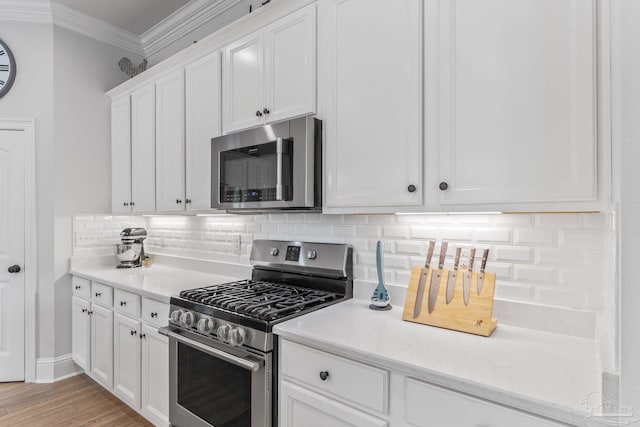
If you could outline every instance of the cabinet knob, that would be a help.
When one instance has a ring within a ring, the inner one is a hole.
[[[133,330],[131,330],[130,333],[131,336],[133,336],[137,334],[137,331]]]
[[[120,306],[125,306],[126,305],[126,301],[120,301]]]
[[[8,270],[9,273],[14,274],[18,273],[21,271],[21,267],[18,265],[13,265],[9,267]]]
[[[329,376],[329,375],[328,371],[321,371],[319,374],[320,378],[322,381],[326,381]]]
[[[263,111],[264,114],[270,114],[270,110],[268,108],[264,108]]]
[[[180,199],[176,199],[176,204],[181,204],[182,202],[182,200]]]
[[[150,312],[150,316],[153,318],[157,318],[158,314],[156,312],[152,312],[151,314]]]
[[[439,185],[439,189],[442,191],[446,191],[448,188],[448,183],[443,181]]]
[[[256,115],[257,117],[261,117],[263,115],[261,111],[257,110],[259,111],[256,111]]]
[[[87,311],[88,316],[89,315],[92,315],[93,313],[93,311]]]
[[[83,308],[82,311],[82,313],[86,313],[88,310]]]
[[[135,204],[132,200],[132,202],[130,202],[130,206],[135,206]]]
[[[95,294],[96,297],[100,297],[101,295],[101,293],[97,292]]]
[[[129,205],[129,203],[128,202],[124,202],[123,205],[123,206],[128,207]]]
[[[192,200],[190,199],[185,199],[185,204],[191,204],[192,202]]]
[[[141,334],[140,333],[139,338],[142,339],[146,338],[146,334]]]
[[[80,290],[81,288],[81,286],[76,285],[75,288],[76,290]]]
[[[407,187],[407,190],[411,193],[415,192],[417,188],[416,187],[416,186],[412,184]]]

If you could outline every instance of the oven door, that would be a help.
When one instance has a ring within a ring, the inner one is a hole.
[[[161,328],[160,333],[169,337],[170,395],[170,421],[172,425],[180,427],[239,427],[243,426],[258,427],[272,427],[271,405],[272,401],[271,390],[271,354],[257,354],[215,342],[202,342],[208,340],[192,333],[168,328]]]

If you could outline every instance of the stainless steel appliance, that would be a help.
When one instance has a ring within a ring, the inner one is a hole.
[[[336,244],[257,240],[253,244],[250,260],[253,266],[252,279],[182,291],[179,296],[171,298],[171,313],[169,326],[160,329],[160,333],[169,337],[170,389],[170,423],[180,427],[229,427],[233,426],[276,427],[277,341],[271,330],[275,324],[339,302],[352,297],[353,280],[352,267],[352,249],[349,245]]]
[[[322,122],[310,116],[227,135],[212,139],[212,208],[233,210],[317,210],[321,209],[322,133]]]
[[[117,266],[117,268],[133,268],[142,266],[142,262],[145,258],[144,241],[147,236],[147,231],[143,228],[125,228],[120,234],[122,243],[114,245],[114,252],[116,257],[120,262]]]

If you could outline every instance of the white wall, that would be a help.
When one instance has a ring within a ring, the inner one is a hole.
[[[111,196],[110,100],[104,93],[129,78],[119,69],[118,62],[124,55],[136,62],[141,60],[130,53],[115,47],[58,27],[54,27],[53,60],[54,90],[55,192],[54,206],[55,212],[55,356],[71,353],[71,279],[67,273],[72,252],[72,212],[102,212],[110,210]]]
[[[619,232],[621,251],[621,293],[620,297],[621,335],[621,404],[635,408],[634,413],[636,419],[640,417],[640,278],[638,272],[638,262],[640,258],[640,173],[638,167],[640,163],[640,24],[640,2],[636,0],[623,0],[613,3],[618,6],[616,17],[618,25],[619,48],[616,66],[619,73],[616,77],[620,78],[619,98],[619,125],[621,170],[618,171],[620,180],[620,212],[621,224]]]
[[[0,100],[0,117],[36,119],[36,166],[37,216],[38,298],[37,302],[38,316],[37,322],[38,334],[37,357],[54,357],[54,290],[53,286],[54,194],[54,153],[53,126],[53,32],[52,25],[0,21],[0,35],[13,51],[17,66],[17,76],[11,91]]]

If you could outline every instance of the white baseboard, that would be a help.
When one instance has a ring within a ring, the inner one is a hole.
[[[79,374],[84,371],[74,363],[71,354],[67,354],[53,358],[40,358],[36,360],[36,383],[51,383],[65,379]]]

